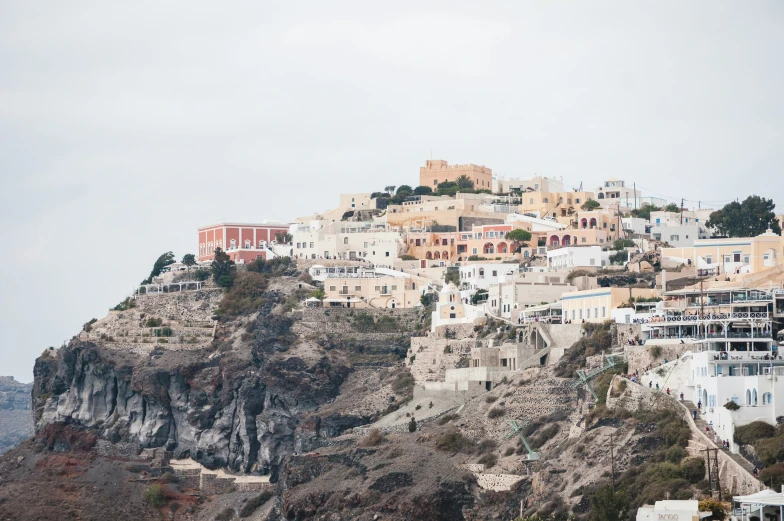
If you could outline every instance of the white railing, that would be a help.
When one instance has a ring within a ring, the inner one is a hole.
[[[771,318],[771,313],[765,312],[736,312],[734,313],[707,314],[699,315],[675,315],[655,316],[651,317],[649,323],[666,323],[689,322],[711,321],[722,320],[762,320]]]

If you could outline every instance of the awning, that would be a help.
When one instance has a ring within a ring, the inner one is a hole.
[[[733,502],[745,504],[772,506],[784,506],[784,493],[777,492],[768,489],[746,496],[733,496]]]

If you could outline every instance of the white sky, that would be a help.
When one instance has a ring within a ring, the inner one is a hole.
[[[289,219],[335,206],[339,192],[378,190],[389,184],[417,184],[418,169],[428,157],[483,164],[504,176],[549,175],[593,189],[605,178],[620,177],[649,190],[643,194],[721,202],[754,193],[779,200],[784,181],[779,172],[784,154],[784,4],[775,1],[509,2],[242,2],[16,2],[0,0],[0,217],[6,245],[0,276],[0,373],[31,381],[33,360],[47,346],[61,344],[91,318],[101,316],[147,274],[155,258],[163,251],[196,252],[196,226],[221,220]]]

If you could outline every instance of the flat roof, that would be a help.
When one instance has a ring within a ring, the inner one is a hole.
[[[202,226],[198,228],[199,231],[217,227],[226,226],[249,227],[263,227],[288,228],[290,224],[281,222],[257,223],[248,223],[226,222],[220,222],[222,223],[211,224],[213,225]]]

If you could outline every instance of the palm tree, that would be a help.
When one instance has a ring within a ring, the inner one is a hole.
[[[465,189],[474,189],[474,183],[467,175],[463,174],[456,179],[456,181],[458,188]]]

